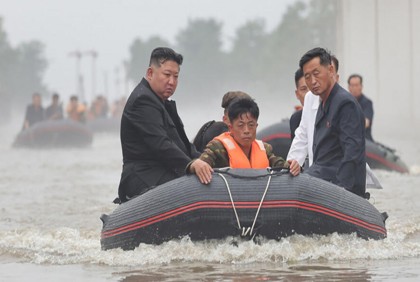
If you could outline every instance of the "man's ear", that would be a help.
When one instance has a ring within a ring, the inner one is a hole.
[[[225,124],[229,124],[229,120],[227,116],[225,115],[223,115],[222,120]]]
[[[232,126],[230,122],[228,120],[228,123],[227,123],[229,131],[232,131]]]
[[[328,67],[329,73],[330,71],[330,76],[334,78],[335,79],[336,79],[335,76],[336,75],[334,69],[333,65],[331,63]]]
[[[152,67],[148,67],[147,71],[146,72],[146,76],[147,80],[150,80],[153,74],[153,71]]]

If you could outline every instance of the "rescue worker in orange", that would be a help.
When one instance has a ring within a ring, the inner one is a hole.
[[[70,101],[68,105],[67,104],[66,113],[67,111],[68,118],[75,121],[84,123],[86,120],[86,108],[83,104],[78,102],[78,97],[74,95],[70,97]]]
[[[228,106],[229,131],[221,134],[208,143],[204,151],[199,158],[189,163],[187,167],[187,172],[196,174],[202,184],[206,184],[211,183],[213,168],[231,167],[232,168],[249,168],[258,169],[270,167],[275,168],[289,168],[291,174],[295,176],[299,174],[301,168],[299,164],[296,160],[292,160],[286,161],[282,158],[274,155],[271,145],[260,140],[256,140],[256,130],[258,126],[259,109],[257,104],[251,99],[242,98],[236,99]]]

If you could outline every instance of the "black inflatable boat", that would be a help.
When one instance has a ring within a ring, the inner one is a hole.
[[[396,153],[394,150],[382,144],[366,140],[366,160],[371,169],[382,169],[390,171],[396,171],[402,173],[408,173],[409,171],[407,166]],[[286,158],[291,145],[291,137],[289,123],[289,119],[285,119],[280,122],[264,128],[257,133],[257,138],[262,140],[272,145],[275,154]]]
[[[16,138],[13,144],[14,147],[46,148],[57,147],[82,147],[91,145],[93,139],[93,135],[91,130],[81,123],[66,119],[61,120],[55,120],[38,122],[31,127],[19,133]]]
[[[369,201],[331,183],[303,174],[293,178],[287,171],[275,172],[267,170],[245,170],[232,169],[214,173],[211,185],[201,185],[195,175],[185,176],[159,186],[119,206],[109,215],[102,215],[103,227],[101,235],[101,249],[121,248],[127,250],[136,248],[140,243],[155,244],[188,236],[193,240],[220,239],[228,236],[253,238],[259,236],[275,240],[294,234],[310,235],[315,234],[325,235],[333,233],[346,234],[355,233],[364,239],[383,239],[388,234],[385,227],[386,213],[381,214]]]

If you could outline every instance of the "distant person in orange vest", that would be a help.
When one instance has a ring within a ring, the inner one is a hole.
[[[67,106],[66,112],[69,119],[80,122],[85,122],[86,120],[86,106],[78,102],[78,97],[74,95],[70,97],[70,102]]]
[[[124,96],[119,99],[115,101],[114,100],[113,106],[111,110],[111,116],[114,118],[121,118],[122,114],[123,113],[127,98]]]
[[[300,164],[295,160],[286,161],[282,158],[274,155],[271,145],[260,140],[256,140],[256,130],[258,126],[259,109],[257,104],[252,99],[242,98],[233,100],[228,108],[229,128],[229,132],[225,132],[216,137],[208,143],[204,151],[198,159],[192,161],[187,167],[188,173],[195,173],[198,177],[201,183],[206,184],[210,183],[213,171],[212,167],[219,168],[225,167],[238,168],[249,168],[258,169],[270,167],[275,168],[289,168],[291,174],[295,176],[300,173]]]
[[[92,103],[90,109],[88,113],[88,118],[89,120],[93,120],[99,118],[107,118],[109,110],[109,108],[107,100],[104,96],[100,95],[98,95],[94,101]]]

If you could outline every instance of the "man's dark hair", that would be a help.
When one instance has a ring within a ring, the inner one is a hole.
[[[177,53],[172,49],[167,47],[157,47],[152,51],[150,59],[149,66],[154,65],[160,67],[160,65],[164,63],[169,60],[169,61],[173,61],[177,63],[178,65],[182,65],[183,60],[183,56],[181,54]]]
[[[347,84],[350,84],[350,80],[353,78],[359,78],[360,80],[361,85],[363,85],[363,79],[361,75],[357,74],[353,74],[351,75],[350,75],[347,82],[349,83]]]
[[[300,67],[295,73],[295,83],[297,89],[298,86],[299,80],[304,76],[303,71]]]
[[[303,67],[306,63],[315,58],[318,57],[320,58],[320,64],[324,66],[328,66],[331,65],[331,56],[330,52],[325,49],[320,47],[317,47],[310,50],[304,54],[300,60],[299,65],[299,66],[303,71]]]
[[[331,55],[331,59],[333,64],[335,68],[335,70],[338,74],[339,66],[339,62],[335,55]]]
[[[233,100],[241,98],[253,99],[247,93],[240,91],[229,91],[223,96],[221,105],[224,110],[225,115],[230,104]]]
[[[248,113],[257,120],[258,120],[259,114],[259,108],[257,104],[254,100],[245,98],[238,98],[233,100],[232,101],[228,108],[228,115],[229,119],[231,122],[242,115]]]

